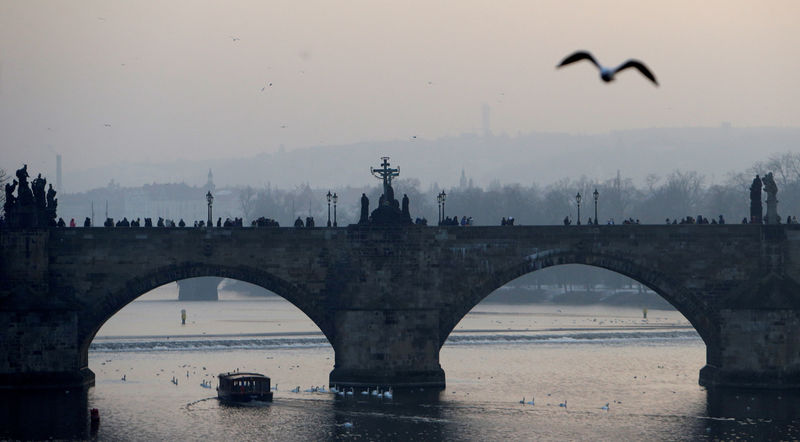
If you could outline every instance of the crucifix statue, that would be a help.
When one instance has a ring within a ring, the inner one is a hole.
[[[390,168],[389,157],[382,157],[381,169],[370,168],[371,173],[377,178],[383,180],[383,205],[392,205],[392,201],[394,200],[393,190],[391,187],[392,178],[399,176],[399,168]]]

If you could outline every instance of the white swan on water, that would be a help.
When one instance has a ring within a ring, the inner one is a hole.
[[[388,391],[384,391],[382,395],[383,398],[389,399],[393,399],[393,395],[391,387]]]

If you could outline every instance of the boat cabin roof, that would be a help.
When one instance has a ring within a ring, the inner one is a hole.
[[[265,380],[269,382],[270,378],[264,375],[258,373],[238,372],[229,372],[227,373],[222,373],[217,376],[221,379],[238,380],[248,379],[251,380]]]

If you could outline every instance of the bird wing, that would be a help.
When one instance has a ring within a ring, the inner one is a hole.
[[[614,70],[615,73],[623,70],[629,68],[635,68],[642,74],[658,86],[658,83],[655,77],[649,69],[642,63],[636,60],[631,59],[619,66]]]
[[[563,60],[562,60],[560,64],[556,66],[559,68],[569,64],[582,60],[588,60],[594,64],[598,69],[603,69],[600,65],[591,54],[587,51],[577,51]]]

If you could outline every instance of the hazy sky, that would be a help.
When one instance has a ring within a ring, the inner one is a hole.
[[[800,1],[524,1],[408,0],[399,2],[307,0],[275,1],[22,1],[0,0],[0,167],[13,170],[25,161],[35,170],[54,170],[55,152],[63,154],[65,172],[122,161],[156,161],[189,158],[243,157],[279,149],[374,140],[430,139],[481,130],[481,105],[491,106],[491,128],[495,134],[538,131],[597,132],[631,128],[677,126],[716,126],[725,121],[737,126],[800,126],[800,51]],[[646,62],[662,85],[658,88],[634,71],[626,71],[612,84],[603,84],[592,66],[583,62],[558,71],[553,66],[575,49],[590,49],[602,63],[614,65],[632,56]]]

